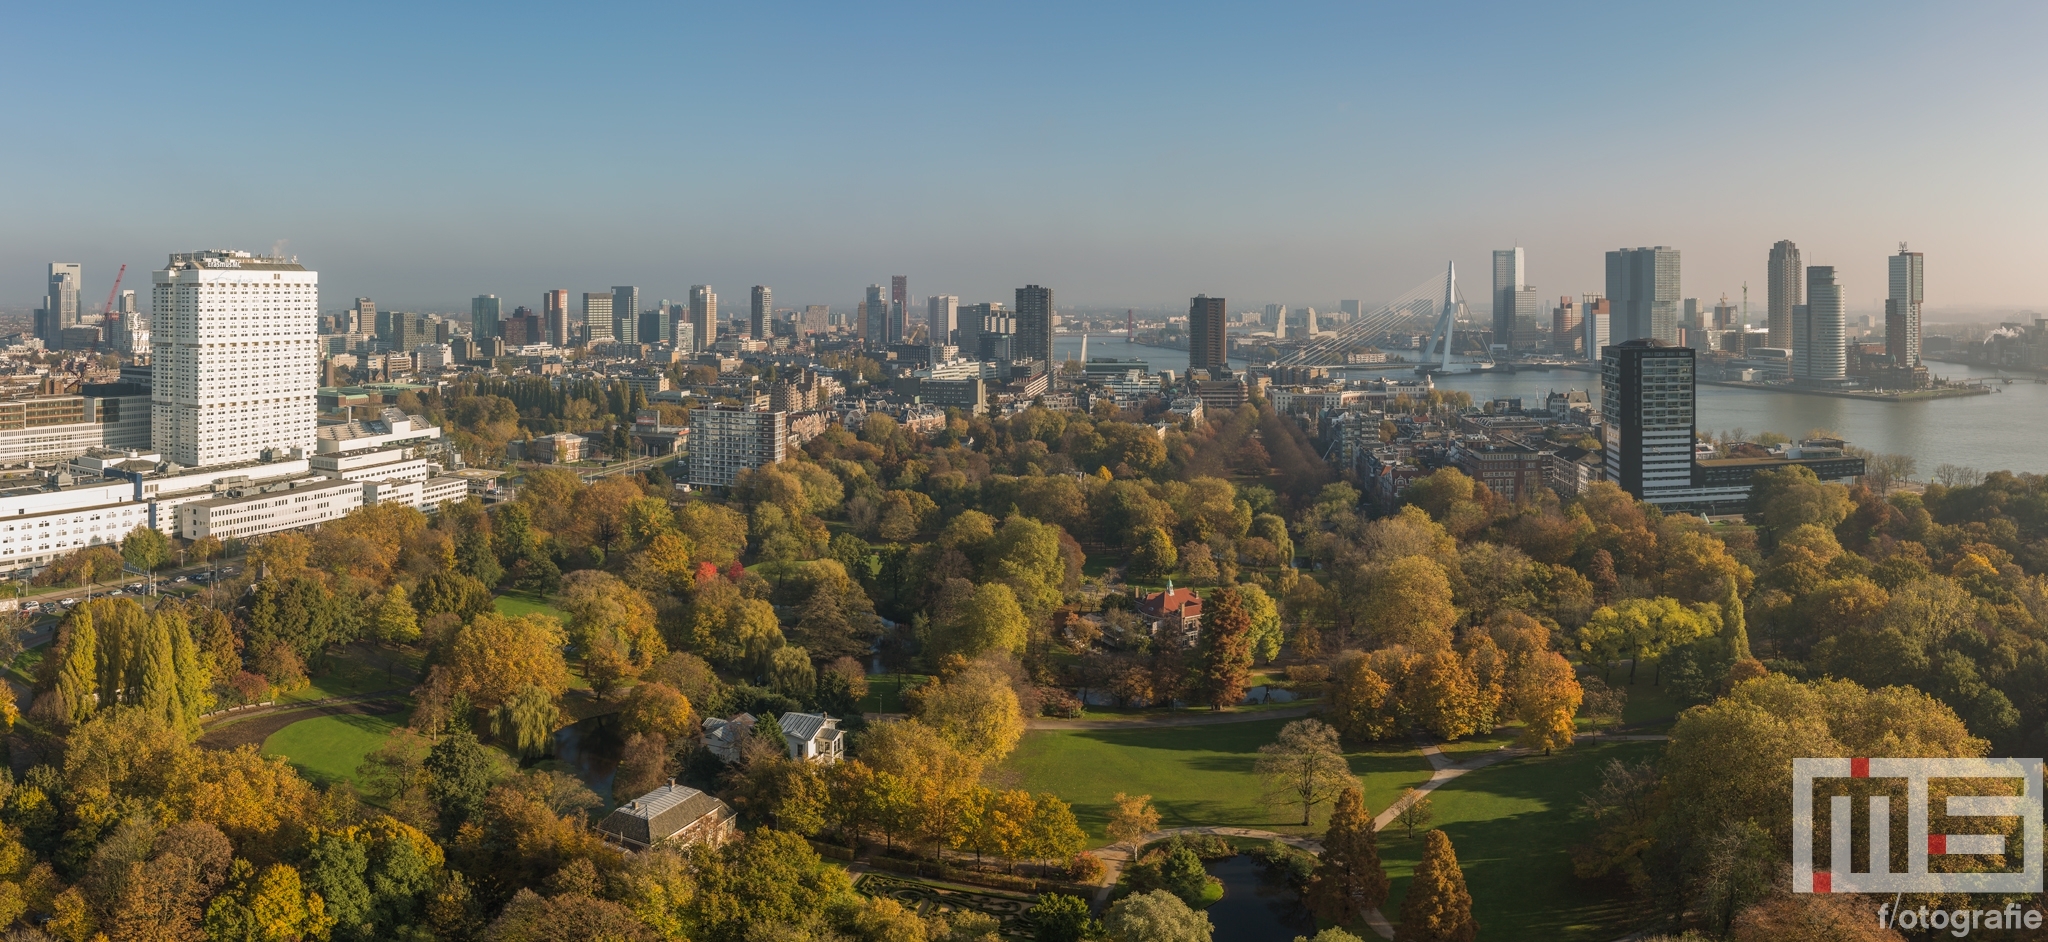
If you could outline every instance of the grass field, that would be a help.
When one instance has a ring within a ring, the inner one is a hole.
[[[915,688],[930,679],[929,675],[884,673],[867,675],[868,693],[860,704],[862,711],[888,713],[903,713],[902,692]]]
[[[391,690],[407,690],[419,684],[422,655],[418,651],[362,643],[336,648],[328,653],[320,674],[312,678],[310,686],[279,696],[280,702],[300,702]]]
[[[534,613],[550,615],[566,623],[568,619],[565,613],[551,604],[543,597],[528,593],[515,591],[497,596],[494,600],[495,607],[500,613],[517,617]]]
[[[1637,760],[1658,754],[1661,743],[1634,742],[1582,745],[1549,757],[1532,756],[1477,770],[1445,784],[1432,793],[1435,826],[1451,837],[1468,884],[1483,938],[1605,941],[1624,934],[1629,927],[1629,900],[1572,876],[1568,847],[1586,837],[1586,824],[1572,819],[1582,795],[1596,787],[1600,767],[1611,759]],[[1380,833],[1380,852],[1394,885],[1384,912],[1397,921],[1399,908],[1423,843],[1420,830],[1412,841],[1395,825]]]
[[[1046,730],[1029,732],[998,774],[1029,790],[1051,792],[1068,801],[1094,846],[1108,842],[1105,831],[1113,793],[1151,794],[1161,816],[1161,827],[1230,825],[1300,833],[1298,810],[1263,804],[1261,781],[1252,773],[1257,747],[1273,742],[1287,718],[1217,725],[1143,728],[1128,730]],[[1369,808],[1382,808],[1429,777],[1430,765],[1412,745],[1390,745],[1348,755],[1352,769],[1362,779]],[[1321,829],[1329,809],[1318,807],[1313,828]]]
[[[380,746],[391,731],[408,722],[409,710],[377,716],[357,714],[323,716],[294,723],[271,735],[263,744],[263,755],[283,756],[310,781],[323,785],[352,777],[366,755]]]

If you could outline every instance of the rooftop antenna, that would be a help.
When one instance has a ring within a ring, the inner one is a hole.
[[[1746,281],[1742,284],[1743,302],[1743,326],[1745,329],[1751,326],[1750,317],[1748,287]]]

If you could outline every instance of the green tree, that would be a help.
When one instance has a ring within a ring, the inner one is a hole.
[[[1165,528],[1149,527],[1139,533],[1127,567],[1129,578],[1149,580],[1162,578],[1174,571],[1179,561],[1178,552]]]
[[[1033,939],[1037,942],[1083,942],[1097,929],[1087,902],[1078,897],[1060,893],[1048,893],[1039,897],[1029,910],[1030,923],[1034,928]]]
[[[994,651],[1022,654],[1028,641],[1029,623],[1010,586],[999,582],[990,582],[974,586],[970,594],[956,604],[942,606],[935,657],[954,653],[969,660]]]
[[[1636,662],[1645,657],[1654,658],[1675,647],[1716,632],[1720,627],[1719,610],[1709,605],[1687,607],[1669,596],[1649,599],[1630,599],[1597,609],[1579,634],[1581,650],[1590,658],[1604,662],[1610,662],[1627,657],[1630,661],[1630,683],[1634,682]]]
[[[417,642],[421,636],[417,614],[409,601],[404,585],[393,585],[378,607],[372,623],[375,638],[389,643],[406,644]]]
[[[64,721],[76,724],[91,716],[97,707],[97,637],[90,611],[80,609],[73,612],[53,659],[58,666],[51,688]]]
[[[519,689],[492,714],[493,733],[512,742],[521,757],[541,756],[549,751],[555,729],[561,722],[561,712],[552,693],[537,685],[529,684]]]
[[[1322,842],[1323,852],[1313,877],[1303,892],[1304,901],[1320,918],[1342,925],[1351,924],[1369,910],[1377,909],[1385,903],[1389,893],[1389,880],[1378,852],[1373,817],[1365,807],[1361,788],[1354,786],[1348,788],[1338,797]]]
[[[1432,830],[1426,836],[1425,848],[1401,907],[1401,922],[1396,931],[1395,942],[1473,942],[1479,929],[1471,914],[1471,898],[1450,839],[1440,830]]]
[[[229,888],[213,900],[203,921],[208,939],[214,942],[289,942],[325,938],[332,923],[320,894],[306,890],[299,871],[287,864],[272,864],[258,872],[246,860],[235,860]]]
[[[1279,654],[1284,638],[1281,617],[1275,600],[1260,585],[1245,583],[1235,586],[1250,625],[1249,639],[1252,651],[1260,661],[1270,664]]]
[[[697,844],[690,850],[697,885],[685,911],[686,937],[696,942],[741,942],[762,938],[767,926],[807,926],[836,906],[852,904],[856,898],[846,871],[825,864],[798,834],[761,827],[723,845]]]
[[[1163,889],[1129,896],[1111,906],[1103,921],[1104,932],[1112,942],[1210,942],[1214,929],[1207,915],[1193,910],[1177,896]]]
[[[121,541],[121,555],[129,565],[146,572],[153,571],[164,563],[170,555],[169,541],[159,530],[147,525],[140,525],[133,530]]]
[[[1237,591],[1229,586],[1212,592],[1201,628],[1201,646],[1202,694],[1213,710],[1236,704],[1244,699],[1253,658],[1251,647],[1251,623]]]
[[[490,787],[494,772],[489,753],[466,726],[456,725],[448,729],[428,752],[425,768],[429,774],[428,797],[441,812],[443,820],[451,828],[457,823],[474,819],[481,811],[485,796]]]

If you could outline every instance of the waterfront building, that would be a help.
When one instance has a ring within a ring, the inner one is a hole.
[[[1561,296],[1558,305],[1553,308],[1551,320],[1551,333],[1553,347],[1557,353],[1569,354],[1575,351],[1578,341],[1579,313],[1571,296]]]
[[[1794,346],[1793,307],[1806,303],[1805,286],[1800,250],[1790,240],[1781,240],[1773,245],[1768,260],[1767,316],[1766,325],[1768,334],[1766,347],[1788,349]]]
[[[1820,385],[1841,385],[1847,381],[1846,312],[1842,288],[1836,281],[1835,269],[1831,266],[1809,266],[1805,272],[1806,303],[1793,307],[1792,376],[1795,382]]]
[[[1191,373],[1196,370],[1216,371],[1227,369],[1227,342],[1225,334],[1226,298],[1199,295],[1191,299],[1188,320],[1189,352],[1188,368]]]
[[[1028,285],[1015,290],[1016,308],[1015,340],[1009,357],[1013,360],[1034,360],[1044,364],[1049,371],[1052,366],[1054,300],[1052,288],[1035,285]]]
[[[1612,313],[1612,303],[1603,296],[1590,293],[1582,298],[1582,318],[1580,323],[1581,345],[1587,360],[1601,363],[1602,349],[1610,342]]]
[[[1517,307],[1524,282],[1524,252],[1521,247],[1504,250],[1494,250],[1492,254],[1493,268],[1492,288],[1493,292],[1492,322],[1493,328],[1493,343],[1503,349],[1512,349],[1515,334]]]
[[[1907,251],[1906,244],[1901,242],[1899,253],[1888,258],[1889,289],[1885,311],[1886,349],[1895,367],[1910,369],[1921,365],[1922,306],[1924,298],[1924,258],[1922,253]]]

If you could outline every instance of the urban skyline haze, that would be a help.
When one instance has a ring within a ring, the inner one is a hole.
[[[2030,265],[2048,246],[2028,222],[2048,209],[2048,184],[2029,165],[2048,132],[2024,118],[2048,90],[2048,73],[2026,42],[2048,24],[2044,8],[1737,4],[1626,9],[1475,4],[1409,9],[1316,4],[1279,10],[1148,4],[1000,9],[933,6],[739,8],[684,6],[278,9],[261,16],[163,17],[148,6],[119,4],[17,10],[20,35],[92,37],[93,49],[30,42],[1,64],[12,126],[47,128],[53,102],[74,122],[0,158],[14,185],[0,192],[0,308],[38,307],[52,260],[85,265],[84,305],[99,307],[118,265],[151,266],[170,246],[271,247],[320,259],[330,309],[357,295],[400,309],[464,310],[478,293],[532,306],[544,290],[638,285],[642,302],[686,298],[690,284],[773,285],[784,306],[826,303],[848,312],[887,274],[969,301],[1007,300],[1018,284],[1055,285],[1066,306],[1172,309],[1193,293],[1302,305],[1393,296],[1457,261],[1478,311],[1491,250],[1524,246],[1527,282],[1548,298],[1601,291],[1605,251],[1668,244],[1684,251],[1683,296],[1711,300],[1751,285],[1753,322],[1761,317],[1768,248],[1782,238],[1839,272],[1849,310],[1881,313],[1898,241],[1936,259],[1929,311],[2048,306]],[[635,147],[573,148],[568,132],[584,126],[626,127]],[[607,48],[603,70],[542,67],[547,49]],[[931,48],[1042,67],[932,70]],[[895,149],[870,144],[874,123],[918,130]],[[1903,35],[1915,37],[1912,57],[1866,55]],[[476,68],[474,50],[502,50],[493,67]],[[203,188],[205,200],[165,200],[183,188]]]

